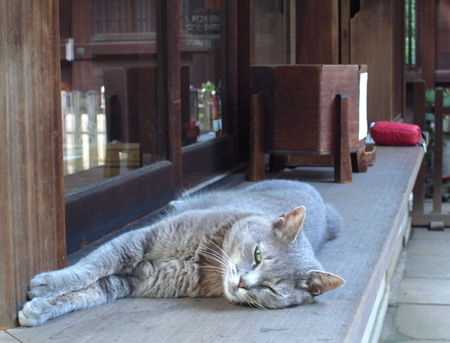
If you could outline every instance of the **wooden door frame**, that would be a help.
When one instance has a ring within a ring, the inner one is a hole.
[[[63,267],[66,262],[66,252],[64,222],[64,202],[60,81],[58,0],[37,0],[30,2],[26,0],[7,1],[1,0],[0,5],[0,96],[0,177],[1,189],[0,206],[1,210],[0,229],[0,329],[16,326],[17,309],[25,303],[29,280],[32,276],[45,270]]]

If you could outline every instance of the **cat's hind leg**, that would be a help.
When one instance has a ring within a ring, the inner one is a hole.
[[[129,296],[131,292],[131,287],[129,282],[126,277],[113,275],[101,279],[86,288],[53,297],[36,297],[26,303],[18,315],[20,325],[25,326],[38,326],[50,319],[58,317],[70,312],[84,309],[100,305],[121,298]]]

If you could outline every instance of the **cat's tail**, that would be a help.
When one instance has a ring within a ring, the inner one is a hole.
[[[341,230],[342,226],[342,218],[340,214],[338,212],[332,205],[328,204],[326,204],[326,215],[328,239],[329,240],[335,239],[339,234]]]

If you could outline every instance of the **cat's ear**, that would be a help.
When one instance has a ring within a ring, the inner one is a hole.
[[[306,285],[308,292],[315,296],[334,289],[344,284],[344,280],[338,276],[324,271],[315,270],[311,270],[307,276]]]
[[[290,211],[279,217],[273,226],[276,235],[282,239],[288,242],[293,242],[297,237],[301,231],[302,227],[306,214],[306,210],[304,206],[300,206]]]

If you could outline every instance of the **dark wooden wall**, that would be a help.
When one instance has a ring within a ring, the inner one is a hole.
[[[435,75],[437,83],[443,83],[450,84],[450,12],[450,0],[441,0],[437,2],[436,12],[437,16],[436,21],[437,21],[436,34],[436,68]]]
[[[337,1],[331,0],[297,0],[296,5],[296,63],[301,64],[367,64],[369,73],[368,96],[368,122],[380,120],[392,120],[403,114],[404,89],[403,68],[403,1],[395,0],[362,0],[358,1],[344,0]]]
[[[419,74],[418,78],[426,81],[427,87],[433,87],[435,83],[436,47],[436,2],[437,0],[420,0],[421,9],[419,21],[420,29],[420,41],[419,43],[420,57],[418,69]]]
[[[64,209],[60,101],[59,35],[58,24],[58,0],[0,0],[0,181],[0,329],[15,325],[17,311],[25,301],[28,282],[33,275],[42,271],[64,266],[65,256]]]
[[[335,64],[339,63],[339,1],[331,0],[304,0],[296,2],[296,64]]]
[[[360,0],[360,11],[354,15],[350,22],[350,63],[368,64],[368,121],[386,120],[391,121],[403,113],[403,20],[402,1],[394,0]]]

